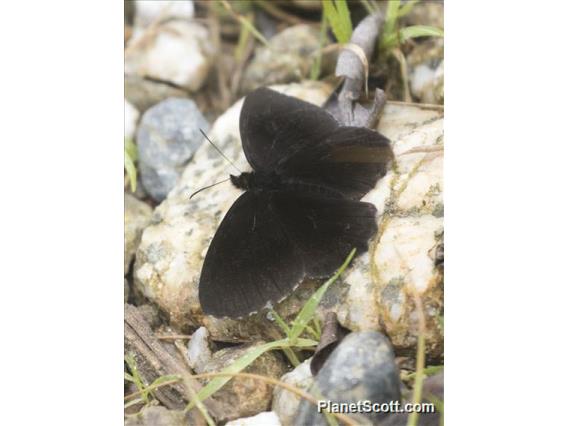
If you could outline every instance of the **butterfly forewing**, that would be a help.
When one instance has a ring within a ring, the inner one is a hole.
[[[312,104],[287,96],[266,88],[260,88],[250,94],[245,98],[240,117],[240,131],[243,149],[249,163],[255,171],[270,171],[282,160],[302,151],[306,146],[310,146],[324,140],[327,136],[332,134],[339,126],[336,120],[324,110]]]
[[[316,144],[307,147],[288,158],[282,159],[277,168],[277,172],[285,176],[308,183],[330,188],[340,192],[344,197],[357,200],[374,188],[377,182],[386,172],[388,163],[392,160],[392,152],[388,139],[376,132],[365,128],[351,127],[340,127],[335,132]]]

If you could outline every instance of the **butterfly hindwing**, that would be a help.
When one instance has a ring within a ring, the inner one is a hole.
[[[246,191],[233,205],[223,220],[208,250],[200,278],[199,297],[204,312],[217,316],[239,317],[261,309],[269,302],[275,303],[283,298],[306,277],[323,278],[333,273],[353,248],[365,252],[369,240],[376,231],[376,210],[373,205],[356,201],[326,198],[288,191]]]
[[[376,217],[376,208],[371,204],[353,200],[323,197],[310,193],[277,191],[272,195],[271,202],[297,252],[302,253],[303,270],[306,276],[314,278],[325,278],[334,273],[354,247],[359,255],[367,250],[369,241],[375,234],[377,230]]]

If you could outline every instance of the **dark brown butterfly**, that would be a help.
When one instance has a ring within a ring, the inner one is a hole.
[[[222,221],[211,243],[204,261],[199,284],[199,299],[204,313],[220,317],[240,317],[259,310],[269,303],[275,303],[286,297],[305,278],[326,278],[335,271],[354,247],[359,254],[367,250],[369,241],[377,231],[376,209],[372,204],[359,201],[386,172],[392,153],[388,139],[377,132],[365,128],[341,126],[329,113],[319,107],[262,87],[246,96],[240,116],[240,131],[244,153],[253,171],[230,177],[233,185],[245,191],[234,203]]]

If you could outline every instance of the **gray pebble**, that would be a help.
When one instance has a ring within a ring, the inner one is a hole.
[[[139,167],[142,184],[151,197],[160,203],[176,183],[183,169],[203,140],[200,129],[207,132],[209,125],[193,101],[187,99],[171,98],[156,105],[145,112],[143,116],[137,132],[137,141],[139,156]]]
[[[327,400],[348,403],[368,400],[374,403],[388,403],[401,400],[399,373],[394,360],[394,353],[391,345],[387,338],[379,332],[371,331],[352,333],[346,337],[334,351],[320,370],[310,391],[312,395],[320,395],[317,400]],[[327,425],[326,419],[323,414],[318,413],[317,407],[306,401],[301,401],[295,425]],[[363,415],[369,420],[374,423],[385,417],[387,413],[369,413]]]

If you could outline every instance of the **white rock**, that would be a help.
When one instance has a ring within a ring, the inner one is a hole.
[[[272,412],[263,412],[251,417],[234,420],[227,423],[226,422],[226,426],[280,426],[282,425],[279,420],[277,414],[271,411]]]
[[[136,129],[136,125],[140,114],[136,108],[129,102],[125,99],[124,111],[125,119],[125,138],[133,139]]]
[[[191,19],[194,15],[194,5],[192,0],[188,0],[182,1],[178,0],[174,1],[154,0],[135,0],[135,26],[140,27],[146,27],[158,20],[162,20],[170,18],[180,18]]]
[[[426,308],[428,353],[432,356],[440,356],[443,348],[443,337],[438,322],[443,308],[443,277],[434,262],[433,250],[443,239],[443,110],[392,104],[388,104],[378,129],[391,140],[396,159],[396,169],[391,170],[363,200],[373,202],[383,215],[379,223],[379,232],[374,248],[357,260],[357,266],[350,271],[345,280],[350,285],[343,304],[338,304],[338,317],[341,323],[352,330],[383,330],[389,335],[395,349],[415,350],[418,325],[418,319],[412,293],[417,292]]]
[[[188,343],[188,350],[187,352],[188,362],[191,368],[198,374],[204,372],[204,366],[211,360],[212,354],[209,344],[209,333],[205,327],[199,327],[193,334]]]
[[[290,426],[294,425],[294,421],[297,409],[300,403],[300,397],[293,393],[288,391],[281,387],[275,387],[273,395],[272,409],[278,416],[283,426]],[[282,376],[280,380],[285,383],[296,387],[307,392],[315,380],[310,372],[310,366],[311,358],[302,363],[292,371]]]
[[[130,41],[125,54],[125,72],[172,83],[192,91],[196,91],[201,87],[207,76],[213,59],[214,50],[210,34],[207,28],[195,22],[171,21],[160,25],[156,28],[134,35]]]
[[[421,64],[414,68],[410,76],[410,87],[413,95],[420,99],[425,103],[438,103],[443,96],[444,72],[444,63],[442,60],[439,65],[434,69],[425,64]]]

